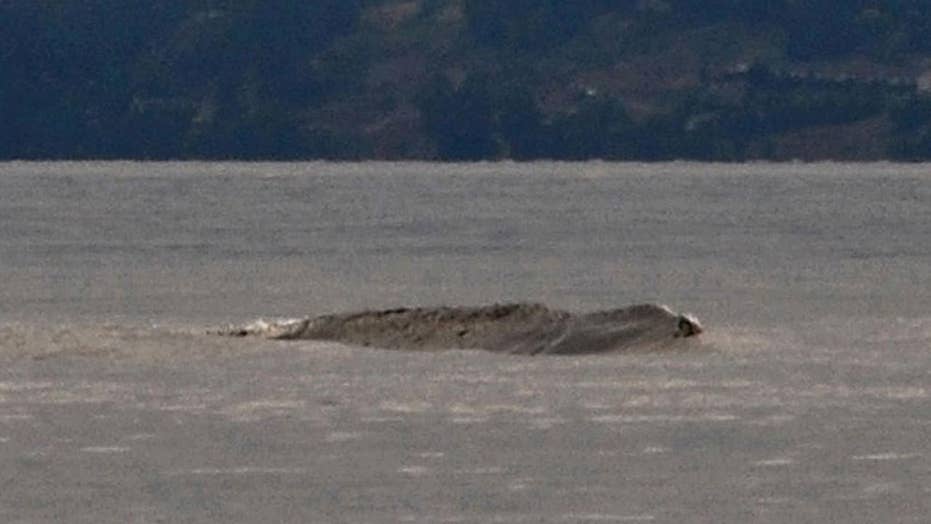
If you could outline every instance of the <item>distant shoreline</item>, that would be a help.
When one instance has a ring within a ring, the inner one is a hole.
[[[102,165],[135,164],[168,165],[176,164],[187,165],[324,165],[337,166],[382,164],[395,166],[399,165],[490,166],[574,165],[639,166],[677,166],[815,166],[831,165],[846,166],[918,166],[931,164],[931,159],[919,160],[886,159],[864,160],[827,159],[817,160],[806,160],[800,159],[778,160],[759,159],[736,161],[680,159],[666,160],[609,160],[601,159],[565,160],[536,159],[524,160],[505,159],[489,160],[381,159],[377,158],[352,160],[346,159],[240,159],[220,158],[214,159],[192,158],[163,159],[127,158],[73,158],[69,159],[49,158],[14,158],[0,160],[0,166],[31,165]]]
[[[116,10],[106,2],[66,1],[54,2],[0,2],[0,159],[277,160],[401,161],[580,160],[600,158],[612,161],[910,161],[931,160],[931,13],[908,2],[701,2],[672,0],[644,2],[497,2],[489,0],[320,0],[313,2],[219,2],[135,3]]]

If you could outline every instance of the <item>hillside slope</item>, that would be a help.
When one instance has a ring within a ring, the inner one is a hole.
[[[448,160],[557,158],[748,160],[752,159],[927,159],[931,154],[931,1],[917,0],[839,2],[826,0],[702,0],[580,1],[534,0],[211,0],[159,3],[132,0],[8,0],[0,5],[0,158],[46,158],[441,159]]]

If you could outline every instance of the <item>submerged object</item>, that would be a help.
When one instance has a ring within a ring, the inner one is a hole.
[[[360,346],[407,350],[481,349],[509,354],[575,354],[647,351],[669,349],[679,346],[676,340],[694,337],[704,332],[701,324],[692,316],[673,312],[665,306],[644,304],[610,310],[576,314],[531,303],[515,303],[475,307],[403,308],[327,315],[309,318],[275,321],[258,321],[243,327],[233,327],[221,333],[230,336],[256,336],[278,340],[310,340],[333,341]]]

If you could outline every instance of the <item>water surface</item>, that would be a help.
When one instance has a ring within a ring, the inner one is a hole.
[[[0,171],[0,519],[10,522],[159,522],[923,522],[930,509],[931,345],[931,172],[926,165],[770,164],[427,164],[6,163]],[[309,342],[234,340],[205,335],[214,326],[273,316],[290,317],[396,306],[471,305],[525,300],[576,311],[607,309],[637,302],[659,302],[700,317],[708,331],[693,352],[532,359],[468,351],[424,355]]]

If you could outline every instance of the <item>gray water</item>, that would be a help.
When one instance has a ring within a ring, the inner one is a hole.
[[[926,165],[766,164],[406,164],[6,163],[0,174],[0,522],[926,522],[931,509],[931,167]],[[228,323],[396,306],[471,305],[528,300],[580,312],[654,301],[698,316],[707,330],[692,349],[670,353],[538,358],[460,351],[423,354],[352,347],[329,343],[234,340],[206,334]]]

